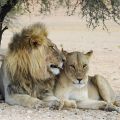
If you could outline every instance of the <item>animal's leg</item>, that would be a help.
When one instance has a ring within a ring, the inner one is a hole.
[[[13,94],[15,93],[11,94],[10,94],[9,90],[9,86],[11,83],[11,81],[5,69],[4,68],[3,64],[0,70],[0,77],[3,84],[3,94],[2,92],[3,96],[4,94],[5,102],[12,105],[21,105],[27,107],[37,108],[42,106],[43,102],[40,100],[36,98],[30,96],[26,94]]]
[[[114,103],[115,99],[115,94],[112,88],[108,82],[104,77],[99,75],[94,75],[96,76],[91,77],[91,80],[93,84],[97,87],[99,92],[102,99],[108,103]]]
[[[26,107],[32,108],[36,108],[37,109],[41,107],[45,107],[46,105],[46,103],[42,101],[37,98],[35,98],[25,94],[12,94],[5,97],[5,102],[11,105],[20,105]]]
[[[64,101],[63,99],[64,103],[63,107],[76,108],[77,108],[77,105],[75,100],[70,100],[64,99]]]
[[[114,103],[114,105],[118,106],[119,108],[120,106],[120,98],[118,97],[116,97],[116,99]]]
[[[118,108],[115,106],[111,104],[112,105],[108,105],[107,102],[103,101],[94,100],[88,99],[89,100],[79,101],[77,103],[77,108],[81,109],[79,108],[86,109],[100,109],[110,111],[115,111],[120,112],[119,108]]]
[[[63,105],[63,101],[62,101],[56,97],[51,93],[50,94],[44,97],[43,101],[45,101],[48,105],[48,107],[52,110],[56,110],[61,109]]]

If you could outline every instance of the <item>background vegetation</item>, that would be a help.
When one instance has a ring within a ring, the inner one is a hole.
[[[118,24],[119,26],[120,22],[120,0],[0,0],[0,43],[1,45],[2,35],[3,33],[8,27],[4,25],[5,18],[12,9],[12,14],[14,17],[14,13],[15,14],[22,11],[31,13],[32,12],[30,11],[34,9],[36,5],[39,5],[39,13],[42,14],[51,14],[51,11],[53,11],[59,8],[59,7],[63,7],[66,11],[66,14],[70,16],[76,14],[81,15],[86,18],[86,20],[88,27],[96,28],[97,27],[100,25],[103,25],[103,29],[105,28],[107,29],[106,25],[106,21],[111,20],[112,20]]]

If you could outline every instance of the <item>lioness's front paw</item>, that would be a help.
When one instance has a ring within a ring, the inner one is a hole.
[[[77,106],[76,101],[72,101],[71,104],[72,109],[73,108],[77,108]]]
[[[120,112],[120,107],[116,107],[116,110],[119,114]]]
[[[118,101],[115,101],[115,105],[118,107],[120,107],[120,100],[116,100]]]
[[[107,105],[104,110],[107,111],[111,112],[112,111],[118,111],[116,112],[120,113],[120,108],[113,105]]]
[[[45,107],[45,106],[44,102],[38,99],[36,99],[33,104],[32,107],[32,108],[37,109]]]
[[[51,101],[50,101],[49,105],[49,109],[54,110],[59,110],[63,107],[64,103],[61,101],[55,100]]]

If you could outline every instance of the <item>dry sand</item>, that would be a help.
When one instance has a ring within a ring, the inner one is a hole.
[[[60,48],[61,43],[66,51],[74,51],[76,50],[85,52],[92,49],[94,52],[94,54],[91,60],[90,65],[90,70],[89,74],[91,75],[98,74],[103,75],[110,83],[113,88],[117,93],[120,98],[120,26],[119,26],[112,22],[109,22],[108,25],[109,32],[104,31],[100,28],[97,29],[93,31],[89,29],[86,27],[86,23],[78,17],[74,16],[72,17],[68,17],[61,15],[63,16],[56,16],[42,17],[36,16],[38,17],[30,16],[31,17],[21,16],[17,17],[16,20],[12,21],[16,24],[11,26],[9,30],[5,31],[4,34],[0,54],[2,51],[2,54],[7,47],[7,46],[13,33],[18,31],[23,27],[26,25],[36,22],[40,21],[45,22],[47,26],[49,31],[49,38]],[[52,111],[48,110],[48,108],[37,110],[36,110],[25,108],[18,106],[10,106],[4,103],[0,103],[0,120],[74,120],[72,119],[77,120],[77,119],[82,120],[120,120],[120,114],[119,114],[115,112],[108,112],[97,110],[78,110],[70,109],[72,110]]]

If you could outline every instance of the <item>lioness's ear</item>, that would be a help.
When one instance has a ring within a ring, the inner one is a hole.
[[[63,47],[61,51],[64,56],[67,57],[68,53],[67,51],[63,50]]]
[[[68,53],[68,52],[63,49],[63,45],[61,43],[61,51],[64,56],[67,57]]]
[[[84,55],[88,56],[86,57],[89,58],[92,56],[93,52],[93,50],[91,50]]]

